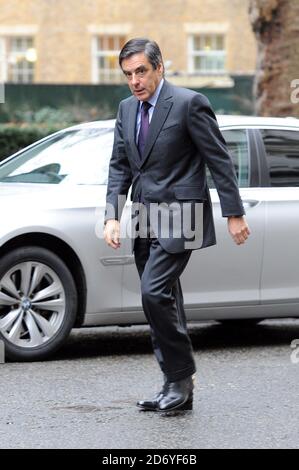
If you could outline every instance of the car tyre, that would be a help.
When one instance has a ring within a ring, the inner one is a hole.
[[[17,248],[4,255],[1,259],[0,270],[0,338],[4,341],[6,357],[11,360],[24,361],[42,360],[49,357],[62,346],[69,334],[74,324],[77,310],[77,292],[75,283],[70,271],[64,262],[54,253],[46,248],[34,246],[28,246],[21,248]]]

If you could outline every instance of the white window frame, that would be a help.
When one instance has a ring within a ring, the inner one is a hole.
[[[109,38],[113,37],[115,41],[115,39],[125,38],[125,34],[121,33],[108,33],[104,34],[98,34],[92,37],[92,82],[96,84],[119,84],[124,82],[123,75],[120,68],[113,69],[105,68],[101,69],[102,79],[100,76],[99,59],[111,56],[115,56],[115,57],[118,62],[119,51],[120,53],[120,47],[116,49],[110,50],[104,46],[108,46],[108,42]],[[101,38],[104,44],[103,50],[98,50],[98,39]]]
[[[225,66],[226,56],[226,35],[222,33],[208,32],[202,33],[196,33],[188,36],[188,73],[195,75],[222,75],[228,72],[227,71]],[[220,57],[223,59],[224,65],[223,69],[207,69],[197,70],[195,67],[195,57]],[[224,48],[220,50],[214,49],[208,51],[204,49],[195,50],[194,46],[195,38],[200,38],[202,41],[206,36],[210,36],[214,44],[216,44],[216,40],[219,35],[223,38],[223,46]]]
[[[27,65],[31,63],[27,59],[27,64],[24,69],[18,69],[12,62],[11,67],[11,71],[10,71],[12,79],[11,80],[12,83],[34,83],[34,74],[35,70],[33,65],[33,69]],[[15,36],[8,38],[10,42],[17,40],[21,41],[21,46],[20,50],[12,50],[8,52],[9,57],[8,58],[9,60],[12,59],[24,58],[24,53],[27,45],[27,50],[29,49],[27,42],[32,42],[32,46],[30,48],[34,48],[34,37],[30,36]],[[9,64],[8,67],[9,70]]]
[[[0,82],[4,83],[8,81],[10,73],[10,67],[14,68],[12,63],[10,66],[10,60],[16,59],[21,53],[21,51],[10,51],[8,47],[8,41],[19,39],[25,41],[28,39],[32,40],[34,46],[35,37],[33,35],[25,34],[8,34],[0,36]],[[35,67],[33,67],[33,73],[29,68],[25,70],[24,79],[20,80],[17,77],[18,74],[17,71],[12,70],[12,80],[9,81],[12,83],[33,83],[35,76]],[[28,78],[32,76],[32,80]]]

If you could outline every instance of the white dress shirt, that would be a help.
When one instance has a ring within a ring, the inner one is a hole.
[[[152,97],[148,100],[147,100],[151,105],[148,112],[149,116],[149,124],[151,121],[152,117],[159,95],[161,90],[164,83],[164,79],[162,79],[159,84],[155,92]],[[137,115],[136,126],[136,145],[138,142],[138,138],[140,129],[141,121],[141,107],[143,102],[141,101],[140,101]]]

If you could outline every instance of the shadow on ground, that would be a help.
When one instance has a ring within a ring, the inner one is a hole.
[[[285,320],[266,320],[256,325],[245,325],[224,324],[212,322],[189,324],[189,330],[194,350],[215,350],[223,348],[261,347],[290,345],[293,340],[299,337],[299,320],[289,319]],[[152,352],[149,330],[147,326],[135,326],[131,327],[101,327],[73,330],[66,343],[50,360],[81,359],[99,356],[133,354],[147,354]]]

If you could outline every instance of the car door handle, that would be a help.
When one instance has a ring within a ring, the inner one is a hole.
[[[257,206],[260,202],[259,200],[251,199],[244,199],[242,200],[244,207],[250,208],[251,207]]]
[[[105,266],[112,266],[127,265],[134,264],[135,262],[134,257],[133,255],[129,255],[127,256],[121,256],[109,257],[105,257],[101,258],[101,263]]]

